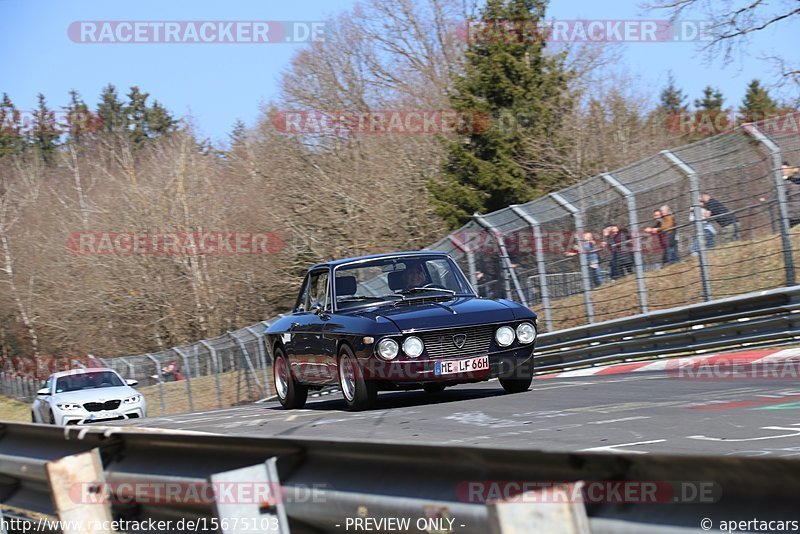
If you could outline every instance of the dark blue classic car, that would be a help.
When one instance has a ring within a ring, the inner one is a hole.
[[[458,266],[447,254],[438,252],[412,252],[368,256],[341,260],[315,265],[308,270],[293,313],[273,323],[266,331],[265,341],[272,358],[275,386],[281,404],[287,408],[300,408],[305,404],[309,390],[339,384],[348,409],[361,411],[372,406],[379,390],[420,389],[433,394],[455,384],[484,381],[496,376],[507,393],[527,391],[532,381],[534,344],[537,334],[535,312],[512,301],[481,298],[475,292]]]

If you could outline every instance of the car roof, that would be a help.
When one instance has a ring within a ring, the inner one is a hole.
[[[437,251],[416,251],[412,252],[404,252],[386,253],[353,257],[345,258],[316,264],[308,269],[311,270],[323,267],[333,267],[344,264],[367,260],[386,258],[397,257],[430,256],[447,256],[447,252]]]
[[[109,371],[114,372],[113,369],[107,368],[86,368],[82,369],[76,369],[64,371],[57,372],[52,374],[50,378],[59,378],[63,376],[72,376],[84,374],[92,372],[107,372]]]

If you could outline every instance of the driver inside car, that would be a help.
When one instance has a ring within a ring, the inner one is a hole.
[[[429,283],[428,279],[423,269],[422,265],[418,264],[409,265],[404,272],[404,277],[403,278],[405,289],[417,288],[422,287]]]

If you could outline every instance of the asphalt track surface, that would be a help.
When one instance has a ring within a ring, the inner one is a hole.
[[[374,411],[347,413],[339,393],[309,399],[304,410],[282,410],[277,401],[185,415],[154,417],[121,425],[247,436],[320,438],[421,443],[447,445],[501,447],[559,451],[587,451],[792,457],[800,455],[800,385],[797,378],[754,378],[706,379],[678,377],[667,373],[649,372],[577,378],[548,378],[535,380],[529,392],[506,395],[497,381],[453,387],[434,395],[420,391],[380,393]]]

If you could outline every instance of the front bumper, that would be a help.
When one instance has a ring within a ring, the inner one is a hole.
[[[59,417],[57,413],[56,423],[63,426],[70,425],[79,425],[122,420],[146,417],[146,410],[144,406],[132,406],[134,407],[119,408],[115,410],[102,411],[98,412],[90,412],[84,409],[71,411],[62,411]]]
[[[416,360],[383,361],[374,356],[367,359],[363,368],[365,379],[391,383],[397,385],[408,385],[440,382],[450,384],[483,381],[496,377],[512,377],[533,372],[533,358],[534,344],[508,350],[489,353],[489,369],[477,371],[440,375],[435,375],[436,362],[463,360],[483,356],[478,354],[446,358],[431,358]]]

